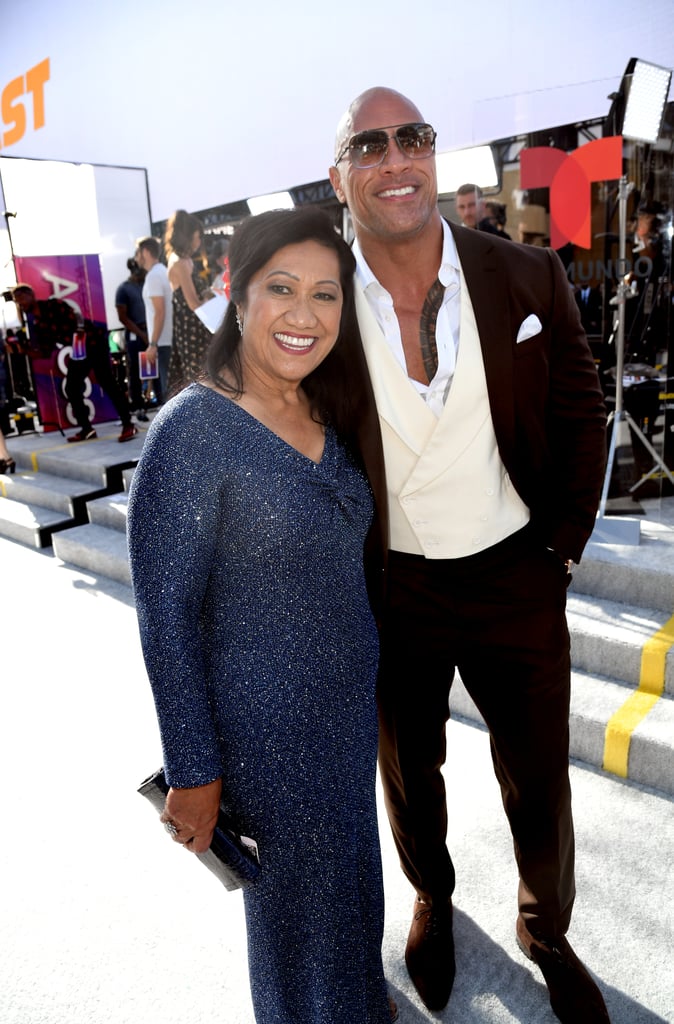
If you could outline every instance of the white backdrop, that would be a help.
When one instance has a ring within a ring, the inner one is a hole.
[[[44,85],[44,127],[34,130],[30,96],[26,97],[27,125],[22,139],[2,149],[2,154],[142,167],[148,169],[152,218],[163,219],[179,206],[195,210],[326,178],[336,123],[350,100],[363,89],[380,83],[410,95],[439,132],[438,149],[454,149],[523,132],[606,115],[609,109],[608,93],[616,89],[631,55],[670,68],[674,63],[674,0],[565,0],[485,2],[471,5],[462,0],[343,0],[338,4],[306,0],[198,0],[102,0],[84,6],[80,0],[26,0],[3,5],[0,89],[49,57],[51,78]]]

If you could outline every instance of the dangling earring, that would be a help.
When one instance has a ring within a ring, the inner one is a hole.
[[[238,309],[237,308],[236,315],[236,321],[239,331],[242,336],[243,333],[243,323],[240,316]]]

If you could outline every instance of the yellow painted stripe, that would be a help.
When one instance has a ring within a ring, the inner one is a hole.
[[[628,777],[629,750],[632,735],[635,729],[657,703],[664,691],[666,660],[667,653],[674,644],[674,615],[644,645],[642,652],[639,687],[611,717],[606,727],[603,763],[604,769],[624,778]]]
[[[34,473],[38,471],[38,459],[37,452],[31,452],[31,462]]]
[[[639,689],[645,692],[661,696],[664,691],[665,679],[666,655],[674,643],[674,615],[668,621],[644,646],[642,654],[640,685]]]

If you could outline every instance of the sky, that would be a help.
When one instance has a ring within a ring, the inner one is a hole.
[[[389,85],[409,96],[438,131],[438,151],[451,150],[561,124],[605,116],[630,56],[668,67],[674,66],[674,0],[649,0],[648,5],[620,0],[581,0],[468,4],[442,0],[346,0],[329,5],[298,0],[235,1],[104,0],[85,6],[78,0],[24,0],[3,11],[3,55],[1,65],[0,155],[147,168],[152,220],[163,220],[176,208],[198,210],[327,178],[336,124],[353,97],[373,85]],[[16,120],[17,104],[25,113],[24,131]]]

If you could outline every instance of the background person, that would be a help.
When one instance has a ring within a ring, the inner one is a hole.
[[[594,524],[606,457],[605,410],[595,367],[562,264],[556,255],[446,224],[439,215],[434,154],[435,134],[412,102],[391,89],[373,88],[355,99],[339,124],[331,178],[338,199],[349,207],[356,235],[358,318],[381,423],[391,532],[379,663],[380,763],[390,821],[404,871],[417,893],[405,956],[410,975],[426,1007],[440,1011],[449,1000],[455,969],[451,906],[456,874],[446,846],[447,808],[443,775],[450,688],[456,667],[489,728],[494,765],[513,837],[520,878],[516,940],[544,974],[554,1012],[566,1024],[606,1024],[608,1017],[600,991],[566,940],[574,899],[574,851],[568,764],[570,662],[565,603],[569,559],[578,561]],[[378,479],[377,453],[364,450],[371,481]]]
[[[7,353],[4,335],[0,330],[0,474],[15,473],[16,464],[7,447],[4,435],[10,432],[10,424],[9,411],[10,407],[9,398],[10,385],[7,370]]]
[[[33,288],[26,284],[18,284],[13,290],[12,294],[27,333],[25,351],[30,355],[48,357],[58,348],[72,344],[72,336],[77,327],[77,316],[72,306],[63,300],[55,298],[37,300]]]
[[[574,288],[574,298],[578,307],[582,325],[587,335],[602,335],[602,318],[603,314],[602,303],[602,295],[599,287],[584,283]]]
[[[626,359],[630,362],[644,363],[655,366],[667,348],[668,327],[670,318],[671,297],[667,281],[667,258],[665,244],[665,211],[663,205],[651,199],[645,199],[638,206],[631,261],[633,268],[627,279],[631,287],[627,294],[628,301],[626,305],[625,342]]]
[[[225,236],[221,236],[215,240],[209,255],[210,271],[212,278],[211,290],[214,292],[224,293],[229,298],[229,266],[228,262],[229,238]]]
[[[79,442],[97,438],[84,397],[86,378],[93,369],[99,385],[111,400],[122,423],[122,430],[118,438],[121,443],[130,440],[139,432],[132,422],[128,399],[116,379],[111,366],[107,331],[104,325],[87,319],[82,326],[86,341],[85,358],[68,360],[65,385],[65,393],[79,428],[78,432],[68,437],[68,442]],[[28,351],[45,355],[53,353],[57,347],[72,345],[74,332],[78,329],[78,316],[68,303],[57,299],[37,300],[31,286],[23,284],[13,289],[14,300],[28,328]]]
[[[497,226],[492,224],[487,214],[486,206],[481,188],[477,185],[472,183],[464,183],[457,190],[455,197],[455,210],[461,221],[462,226],[493,234],[499,233]]]
[[[159,260],[161,250],[159,242],[154,237],[144,237],[137,244],[137,258],[145,273],[142,295],[147,323],[148,345],[148,356],[152,363],[157,362],[158,374],[157,398],[160,405],[168,395],[169,367],[173,334],[173,317],[172,296],[167,269]]]
[[[16,468],[16,464],[7,447],[4,435],[0,430],[0,474],[13,474]]]
[[[232,300],[209,352],[207,377],[179,393],[154,417],[134,479],[129,504],[130,560],[144,654],[157,709],[170,790],[163,818],[177,831],[176,840],[197,853],[208,849],[221,795],[244,833],[258,842],[262,875],[244,894],[253,1003],[257,1024],[387,1024],[391,1018],[382,968],[383,895],[375,800],[377,631],[368,602],[362,548],[372,517],[372,500],[356,441],[368,381],[353,309],[353,256],[322,212],[308,209],[266,213],[243,222],[230,246]]]
[[[201,251],[203,240],[203,227],[197,217],[182,210],[177,210],[169,219],[166,230],[165,247],[168,265],[168,277],[172,292],[173,324],[173,335],[169,369],[169,386],[173,390],[199,378],[203,371],[206,352],[212,340],[212,335],[194,311],[212,296],[194,261],[194,256]]]
[[[85,336],[86,356],[80,360],[70,355],[66,374],[65,393],[71,405],[73,415],[79,427],[76,433],[68,437],[68,442],[80,442],[94,439],[98,436],[91,422],[88,407],[84,399],[87,377],[93,372],[99,385],[110,399],[121,422],[122,429],[118,437],[118,442],[127,442],[137,435],[139,429],[133,424],[128,399],[117,380],[111,366],[108,333],[105,325],[85,319],[83,329]]]
[[[5,434],[10,432],[9,405],[9,382],[6,367],[7,352],[3,333],[0,330],[0,474],[15,473],[16,464],[7,447],[5,440]]]
[[[125,329],[124,333],[128,380],[128,391],[130,407],[138,420],[145,422],[147,418],[139,369],[139,353],[147,348],[146,314],[142,294],[145,271],[133,257],[126,261],[130,276],[117,287],[115,302],[118,317]]]
[[[11,367],[13,397],[33,402],[39,407],[38,381],[41,369],[46,365],[47,371],[60,380],[60,371],[56,365],[56,353],[62,348],[71,345],[78,322],[77,314],[71,304],[55,297],[37,299],[33,288],[26,284],[18,284],[13,290],[12,295],[22,325],[18,332],[7,337],[8,357]]]
[[[506,232],[505,228],[507,219],[506,214],[506,205],[492,200],[486,200],[484,203],[485,216],[484,221],[498,232],[499,236],[508,240],[512,240],[510,235]],[[480,229],[485,230],[481,223]]]

